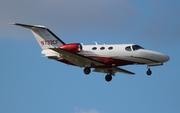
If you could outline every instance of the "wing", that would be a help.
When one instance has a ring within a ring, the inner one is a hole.
[[[70,52],[66,50],[59,48],[49,48],[52,49],[54,51],[58,52],[62,58],[63,58],[80,67],[84,67],[89,64],[92,66],[105,66],[106,64],[106,63],[98,61],[82,55]],[[126,74],[135,74],[135,73],[125,70],[121,68],[115,67],[111,67],[113,68],[96,68],[92,71],[97,72],[107,73],[110,69],[111,71],[112,69],[113,75],[117,72],[120,72]]]
[[[113,70],[117,72],[121,72],[121,73],[134,75],[135,73],[132,72],[121,68],[115,67],[113,67]]]
[[[102,66],[106,65],[106,63],[95,60],[79,54],[73,53],[69,51],[59,48],[49,48],[52,49],[54,51],[58,52],[62,58],[66,59],[66,60],[71,62],[72,63],[80,67],[84,67],[88,65],[93,66],[91,67],[96,66]]]
[[[116,72],[120,72],[121,73],[134,75],[136,73],[131,72],[121,68],[115,67],[111,67],[113,68],[96,68],[92,71],[96,72],[107,73],[108,73],[109,70],[111,70],[113,75],[115,75]]]

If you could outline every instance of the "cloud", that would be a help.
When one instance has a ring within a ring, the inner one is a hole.
[[[75,113],[100,113],[98,111],[94,109],[86,110],[85,110],[81,108],[75,108]]]
[[[10,37],[15,36],[20,37],[25,37],[29,31],[24,30],[24,31],[20,28],[14,27],[6,23],[13,22],[18,22],[32,24],[41,24],[53,29],[54,33],[59,33],[58,36],[63,36],[76,37],[80,35],[83,37],[87,37],[90,38],[100,36],[104,36],[104,38],[108,38],[112,39],[119,38],[129,38],[132,40],[136,39],[143,40],[147,40],[152,43],[176,43],[180,41],[180,6],[179,8],[180,2],[177,0],[166,1],[162,0],[149,0],[140,2],[132,0],[89,0],[91,1],[83,0],[53,0],[49,1],[45,0],[36,0],[36,2],[29,0],[24,1],[22,0],[2,0],[0,6],[0,37]],[[19,28],[23,33],[19,34]]]
[[[4,0],[0,5],[0,9],[1,23],[0,30],[1,30],[6,33],[10,27],[7,23],[12,22],[19,22],[33,24],[42,24],[50,27],[54,27],[58,29],[63,33],[65,34],[69,33],[74,34],[79,34],[84,32],[87,33],[91,34],[96,32],[97,33],[108,33],[108,31],[111,35],[113,32],[123,32],[124,29],[128,29],[128,26],[131,26],[132,23],[136,21],[135,19],[137,15],[136,10],[133,5],[125,0],[90,0],[92,1],[78,0],[74,1],[70,0],[54,0],[50,1],[44,0],[37,0],[34,4],[34,1],[29,0],[25,1],[21,0],[16,0],[12,1],[8,0]],[[128,20],[130,21],[125,21]]]

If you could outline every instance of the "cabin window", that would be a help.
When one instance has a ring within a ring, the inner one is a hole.
[[[97,48],[98,47],[93,47],[92,50],[96,50]]]
[[[111,50],[114,48],[112,47],[107,48],[110,50]]]
[[[132,51],[131,48],[131,46],[128,46],[124,49],[127,51]]]
[[[99,48],[102,50],[103,50],[106,48],[104,47]]]

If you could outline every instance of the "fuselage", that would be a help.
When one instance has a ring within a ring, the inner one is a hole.
[[[138,45],[132,44],[117,44],[99,45],[95,44],[97,45],[82,45],[82,50],[77,53],[99,61],[103,62],[107,64],[106,66],[108,67],[115,66],[119,66],[135,64],[146,64],[151,66],[162,65],[164,61],[165,62],[169,60],[169,56],[166,55],[159,52],[148,50],[147,50],[142,47]],[[46,56],[50,55],[55,56],[55,55],[58,56],[59,61],[63,62],[64,63],[73,65],[73,63],[67,61],[60,57],[59,53],[57,53],[51,50],[43,50],[42,53],[43,54]]]

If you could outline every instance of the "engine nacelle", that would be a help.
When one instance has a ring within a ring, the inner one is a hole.
[[[80,52],[82,49],[82,45],[79,43],[69,43],[71,44],[66,44],[59,47],[59,48],[69,51],[76,53]]]

